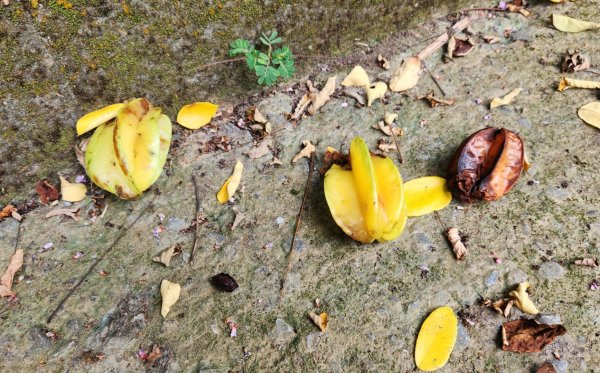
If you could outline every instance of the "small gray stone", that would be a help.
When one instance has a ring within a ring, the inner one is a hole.
[[[517,269],[512,271],[507,274],[507,284],[509,285],[513,285],[527,281],[528,277],[528,276],[525,272],[520,269]]]
[[[561,324],[561,319],[560,315],[550,314],[539,314],[536,316],[536,320],[541,323],[546,324],[552,325],[557,324]]]
[[[539,271],[540,276],[546,279],[550,280],[559,279],[565,274],[565,270],[562,266],[557,263],[553,262],[546,262],[542,264],[541,263]]]
[[[500,273],[496,270],[494,270],[486,277],[485,281],[485,285],[486,287],[490,287],[497,283],[499,279],[500,275]]]
[[[275,339],[280,340],[288,340],[294,337],[296,333],[295,333],[294,329],[281,318],[277,318],[275,321],[275,326],[272,332]]]
[[[569,370],[569,364],[567,361],[563,360],[555,360],[551,362],[553,363],[552,364],[557,373],[567,373]]]
[[[178,231],[185,228],[187,226],[187,222],[185,220],[178,218],[169,218],[166,223],[164,227],[168,230],[171,230]]]
[[[466,329],[460,321],[458,324],[458,328],[457,337],[454,349],[457,351],[461,351],[467,348],[470,343],[470,337],[467,330]]]
[[[315,332],[308,334],[306,337],[306,346],[307,352],[313,352],[315,351],[319,341],[321,334],[320,332]]]

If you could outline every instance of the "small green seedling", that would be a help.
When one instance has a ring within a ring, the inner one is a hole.
[[[274,45],[282,43],[282,38],[278,36],[277,31],[272,31],[270,35],[261,32],[260,40],[260,44],[256,46],[251,44],[247,39],[237,39],[230,44],[229,56],[235,56],[241,54],[245,56],[248,67],[255,72],[258,77],[258,83],[262,85],[270,85],[275,83],[279,78],[286,79],[291,77],[295,72],[294,59],[291,51],[287,45],[276,49]]]

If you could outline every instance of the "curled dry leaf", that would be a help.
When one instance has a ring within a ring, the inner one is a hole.
[[[446,179],[435,176],[428,176],[411,180],[404,183],[404,195],[408,216],[412,217],[425,215],[442,209],[448,206],[452,199],[452,195],[448,189]]]
[[[356,104],[360,106],[364,106],[365,105],[365,101],[363,96],[358,92],[354,90],[345,89],[342,93],[344,95],[355,99],[356,100]]]
[[[161,314],[165,319],[171,308],[178,300],[180,295],[181,290],[181,286],[179,284],[171,282],[165,279],[163,279],[161,283],[161,290],[162,301]]]
[[[522,319],[518,320],[510,321],[502,325],[502,349],[505,351],[517,352],[521,353],[528,352],[539,352],[547,345],[553,341],[557,337],[566,333],[566,329],[562,325],[556,324],[555,325],[541,324],[534,320],[528,319]]]
[[[563,73],[570,72],[582,71],[588,69],[590,66],[590,61],[588,57],[582,54],[577,50],[573,51],[567,51],[566,55],[564,56],[563,61],[561,65],[561,69]]]
[[[519,284],[518,284],[517,288],[509,293],[509,296],[513,299],[516,306],[524,312],[530,314],[534,315],[540,313],[529,297],[527,290],[530,286],[528,282],[524,282]]]
[[[453,35],[448,42],[447,51],[444,57],[445,57],[447,61],[451,60],[456,57],[462,57],[470,53],[473,49],[476,44],[469,39],[465,39],[459,38]]]
[[[15,206],[11,205],[7,205],[1,210],[0,211],[0,221],[1,221],[10,216],[19,221],[21,221],[22,218],[20,214],[18,214],[17,209]]]
[[[325,152],[323,159],[323,166],[319,171],[321,176],[325,175],[326,172],[330,169],[332,165],[336,164],[340,166],[345,166],[349,162],[348,156],[329,146],[328,146]]]
[[[592,126],[600,129],[600,101],[598,102],[593,102],[585,105],[581,107],[578,111],[578,115],[583,121]]]
[[[454,227],[450,227],[446,232],[447,237],[451,244],[457,260],[462,260],[467,252],[466,248],[460,236],[458,229]]]
[[[272,131],[272,126],[271,124],[265,116],[260,112],[258,108],[254,107],[249,111],[251,112],[250,117],[249,119],[256,123],[259,123],[261,126],[257,129],[262,130],[263,130],[267,133],[271,133]]]
[[[170,262],[173,256],[180,252],[179,250],[179,246],[178,245],[174,245],[169,248],[168,249],[163,251],[160,255],[153,258],[152,260],[155,262],[161,263],[168,267],[170,266]]]
[[[515,301],[509,298],[503,298],[493,301],[492,301],[488,299],[484,301],[484,305],[490,307],[494,309],[506,318],[510,315],[510,310],[511,312],[514,302]]]
[[[0,279],[0,297],[4,297],[6,296],[11,297],[16,294],[11,290],[14,277],[15,273],[22,267],[23,263],[23,255],[24,253],[22,249],[18,249],[12,256],[8,266],[4,274]]]
[[[336,82],[336,77],[334,76],[329,78],[321,91],[317,91],[313,86],[310,80],[307,81],[308,92],[301,98],[291,118],[291,119],[298,120],[303,113],[307,108],[309,114],[313,115],[326,103],[330,100],[330,96],[335,92]]]
[[[386,113],[384,116],[384,120],[385,124],[390,125],[398,118],[398,114],[394,113]]]
[[[245,217],[245,216],[238,208],[234,206],[233,209],[236,214],[234,220],[230,229],[232,231],[242,222]]]
[[[595,89],[600,89],[600,82],[598,81],[582,80],[563,77],[559,83],[558,91],[563,91],[570,88]]]
[[[385,134],[390,137],[395,136],[403,136],[403,130],[397,127],[393,127],[390,125],[386,125],[383,120],[378,122],[378,123],[373,125],[372,127],[380,130]]]
[[[85,185],[81,183],[71,183],[61,176],[59,176],[61,183],[61,192],[62,200],[70,202],[78,202],[84,199],[87,193],[87,189]]]
[[[181,125],[189,129],[198,129],[208,124],[215,115],[218,109],[218,105],[213,104],[209,102],[198,102],[183,106],[178,113],[177,118],[177,122]]]
[[[491,101],[490,105],[490,109],[493,109],[497,107],[507,105],[511,103],[516,96],[520,93],[522,89],[520,88],[516,88],[502,98],[495,98]]]
[[[364,69],[360,65],[356,65],[351,71],[342,82],[341,85],[345,87],[360,87],[367,86],[371,83],[368,75]]]
[[[239,161],[237,161],[232,174],[226,181],[218,192],[217,197],[218,201],[222,204],[228,201],[235,193],[240,183],[243,170],[243,164]]]
[[[421,69],[422,66],[421,61],[418,57],[412,56],[403,61],[402,65],[395,70],[390,81],[389,86],[390,90],[394,92],[398,92],[407,90],[415,87],[418,82]]]
[[[264,139],[255,147],[244,153],[246,155],[250,158],[253,159],[257,159],[269,154],[270,154],[270,147],[273,147],[274,145],[273,139],[269,136]]]
[[[380,54],[379,54],[377,58],[377,61],[380,67],[386,70],[389,70],[390,68],[390,63],[388,59]]]
[[[522,5],[512,4],[507,4],[507,10],[512,13],[519,13],[525,17],[528,17],[532,15],[532,14],[529,10],[525,9]]]
[[[389,143],[384,139],[382,138],[377,141],[377,145],[378,149],[384,152],[395,151],[397,150],[397,148],[394,142]]]
[[[72,208],[61,208],[52,210],[45,215],[45,218],[49,218],[55,216],[59,216],[64,215],[69,217],[76,221],[78,221],[78,213],[80,209],[79,207],[74,207]]]
[[[386,93],[388,88],[386,83],[382,82],[377,82],[375,83],[370,85],[366,87],[365,88],[366,93],[367,97],[367,106],[369,106],[370,107],[373,102],[377,99],[383,98]]]
[[[312,312],[309,312],[309,317],[319,328],[322,332],[325,332],[327,328],[328,324],[328,317],[327,313],[324,312],[318,315]]]
[[[316,151],[316,147],[312,144],[310,140],[305,140],[301,143],[303,144],[303,149],[292,159],[292,163],[295,163],[302,158],[310,158],[311,154]]]
[[[562,15],[556,14],[552,14],[552,20],[554,27],[561,31],[566,32],[579,32],[589,30],[593,30],[600,29],[600,23],[589,22],[577,19]]]
[[[598,267],[599,263],[598,259],[596,258],[586,258],[579,260],[575,260],[574,264],[576,265],[583,266],[594,267]]]
[[[430,104],[432,108],[436,107],[437,106],[449,106],[454,105],[456,101],[452,99],[448,100],[435,97],[434,96],[434,90],[427,94],[429,95],[419,97],[419,99],[426,99]]]
[[[429,371],[437,370],[446,364],[453,350],[458,332],[458,321],[453,311],[450,307],[444,306],[436,309],[426,318],[422,325],[417,338],[415,350],[415,363],[420,370]]]
[[[40,201],[43,205],[53,201],[58,200],[60,196],[58,191],[56,187],[49,183],[48,179],[43,179],[37,183],[35,190],[40,197]]]

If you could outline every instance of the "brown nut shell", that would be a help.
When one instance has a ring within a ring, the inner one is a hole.
[[[522,139],[515,133],[508,130],[489,127],[481,130],[473,134],[462,143],[455,153],[448,168],[448,186],[454,195],[466,202],[470,203],[474,198],[489,201],[497,200],[509,191],[517,181],[523,170],[524,164],[524,147]]]

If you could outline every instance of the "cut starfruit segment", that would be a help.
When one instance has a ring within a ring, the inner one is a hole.
[[[356,137],[352,142],[350,146],[350,161],[353,175],[362,213],[365,220],[365,226],[368,233],[371,237],[376,238],[381,235],[382,229],[380,225],[379,210],[379,199],[377,195],[377,186],[375,177],[375,173],[369,150],[362,138]]]
[[[161,114],[158,120],[159,140],[159,144],[158,163],[153,176],[150,182],[151,185],[160,177],[168,156],[171,141],[172,137],[172,123],[168,116]]]
[[[406,201],[407,211],[409,217],[420,216],[428,214],[445,208],[451,201],[452,195],[448,188],[446,179],[435,176],[428,176],[410,180],[404,184],[404,197]]]
[[[123,109],[119,113],[116,119],[116,124],[114,132],[114,143],[115,153],[120,166],[125,174],[132,176],[135,168],[135,160],[136,146],[139,136],[139,124],[150,108],[150,104],[145,98],[130,100]]]
[[[161,109],[157,108],[151,108],[142,119],[137,127],[137,138],[133,145],[134,154],[133,171],[131,175],[132,181],[139,191],[144,191],[151,186],[158,166],[159,160],[160,141],[158,121],[161,115]]]
[[[77,121],[76,126],[77,135],[80,135],[89,131],[115,118],[123,107],[126,106],[122,103],[112,104],[101,109],[96,110],[87,114],[82,117]]]

